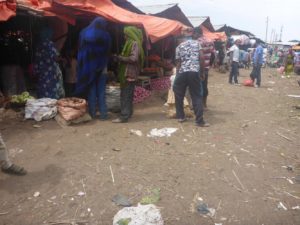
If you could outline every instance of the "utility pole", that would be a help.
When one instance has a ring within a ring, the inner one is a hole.
[[[282,38],[283,26],[281,26],[280,36],[280,40],[278,41],[282,42]]]
[[[270,44],[272,44],[273,40],[274,33],[274,29],[271,30],[270,40]]]
[[[266,32],[265,41],[267,44],[268,32],[268,24],[269,20],[267,16],[266,21]]]

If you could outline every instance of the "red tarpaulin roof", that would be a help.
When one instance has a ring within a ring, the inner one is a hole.
[[[224,41],[224,43],[227,39],[226,33],[224,32],[210,32],[205,26],[201,25],[202,33],[203,31],[203,36],[207,39],[211,41],[218,41],[216,40]]]
[[[97,1],[89,0],[57,0],[53,2],[53,3],[51,8],[46,10],[50,10],[53,12],[59,12],[59,14],[68,14],[68,16],[71,11],[73,16],[79,15],[83,13],[90,13],[104,17],[109,20],[118,23],[133,25],[144,27],[146,33],[152,42],[155,42],[168,36],[173,35],[180,34],[183,29],[187,28],[184,24],[180,23],[180,22],[148,15],[142,15],[131,12],[119,7],[109,0],[101,0]]]
[[[182,30],[187,28],[185,25],[177,21],[146,15],[142,15],[131,12],[117,6],[110,0],[54,0],[51,5],[50,0],[41,2],[38,0],[17,0],[19,7],[26,10],[42,14],[44,16],[55,16],[65,21],[74,25],[75,24],[76,16],[89,14],[92,15],[100,15],[113,22],[131,25],[136,25],[144,28],[146,33],[152,42],[155,42],[168,36],[180,34]],[[4,21],[15,15],[16,3],[9,5],[6,1],[0,0],[1,5],[0,6],[0,21]],[[14,8],[10,6],[14,6]]]
[[[11,17],[16,15],[16,2],[13,0],[0,0],[0,21],[5,21],[9,19]]]

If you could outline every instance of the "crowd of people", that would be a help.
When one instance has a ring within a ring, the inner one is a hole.
[[[97,17],[79,33],[78,49],[69,50],[66,58],[61,58],[52,40],[53,31],[46,26],[40,34],[39,43],[35,51],[34,72],[38,76],[37,98],[48,98],[59,99],[65,97],[75,96],[85,98],[88,103],[88,111],[92,119],[97,118],[97,111],[99,111],[99,120],[108,120],[108,112],[105,95],[107,78],[107,68],[110,60],[118,64],[117,77],[120,84],[120,114],[117,119],[112,120],[113,123],[127,123],[133,114],[133,99],[135,86],[140,72],[144,65],[145,57],[143,46],[143,31],[135,26],[124,26],[124,33],[125,43],[120,54],[111,54],[112,39],[107,29],[107,21],[101,17]],[[191,30],[177,47],[175,52],[176,76],[172,87],[175,97],[176,117],[180,123],[187,121],[184,109],[184,99],[188,92],[191,98],[192,108],[195,115],[195,125],[203,128],[211,125],[204,120],[204,110],[207,106],[209,70],[217,60],[219,67],[223,65],[226,55],[228,55],[230,68],[228,84],[239,85],[238,76],[240,67],[249,68],[252,62],[253,68],[249,75],[254,86],[261,87],[261,69],[264,63],[264,48],[255,41],[252,46],[254,51],[240,51],[241,40],[237,39],[227,51],[224,44],[216,53],[213,42],[203,37],[201,28],[197,27]],[[0,135],[0,164],[3,172],[19,175],[25,175],[27,170],[10,162],[5,145]],[[294,59],[294,53],[290,49],[284,60],[285,71],[288,75],[293,71]],[[64,80],[59,63],[64,66]],[[279,51],[275,50],[270,55],[277,55]]]

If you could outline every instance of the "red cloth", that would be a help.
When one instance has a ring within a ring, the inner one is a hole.
[[[14,0],[0,0],[0,21],[6,21],[10,18],[16,15],[16,1]]]
[[[99,1],[89,0],[81,1],[83,0],[56,0],[48,10],[63,15],[86,15],[88,12],[94,15],[98,15],[103,17],[113,22],[139,26],[144,28],[148,36],[153,43],[166,37],[172,35],[180,34],[182,30],[188,28],[183,24],[177,21],[156,17],[154,16],[137,14],[126,10],[116,5],[110,0],[103,0]]]
[[[227,39],[226,33],[224,32],[210,32],[205,26],[201,25],[202,33],[203,31],[203,36],[207,39],[211,41],[215,41],[217,40],[224,41],[224,43]]]
[[[202,38],[199,38],[199,41],[201,45],[204,56],[204,58],[205,68],[209,69],[210,67],[210,63],[211,55],[214,51],[214,45],[212,41],[210,41],[204,37],[200,37]]]

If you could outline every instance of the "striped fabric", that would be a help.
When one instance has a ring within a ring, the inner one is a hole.
[[[210,68],[210,63],[211,55],[214,51],[214,46],[213,42],[210,41],[203,37],[202,37],[198,39],[201,45],[204,55],[205,64],[205,68],[208,69]]]

